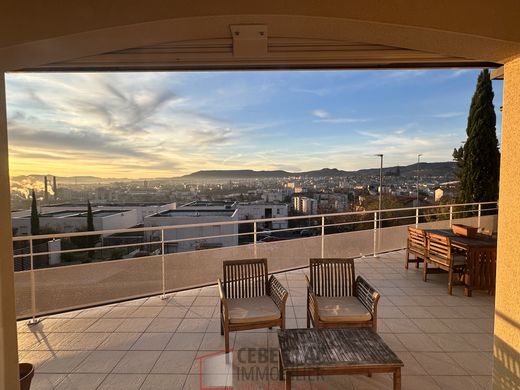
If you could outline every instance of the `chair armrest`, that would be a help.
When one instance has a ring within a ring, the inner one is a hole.
[[[287,291],[274,275],[272,275],[269,280],[269,293],[271,297],[277,306],[281,313],[285,313],[285,307],[286,301],[288,297],[288,293]]]
[[[221,303],[221,311],[224,319],[227,320],[229,316],[229,312],[228,307],[226,295],[221,282],[220,278],[217,279],[217,280],[219,292]]]
[[[377,310],[377,305],[380,295],[378,291],[367,281],[361,276],[357,276],[355,285],[356,295],[358,299],[374,316]]]
[[[314,292],[313,287],[307,275],[305,275],[305,277],[307,284],[307,292],[308,310],[312,311],[313,314],[317,314],[318,310],[318,305],[316,297],[316,295]]]

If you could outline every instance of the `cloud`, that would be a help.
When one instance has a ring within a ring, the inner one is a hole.
[[[365,122],[369,121],[367,119],[359,118],[350,118],[340,117],[338,118],[328,118],[316,120],[313,122],[320,123],[340,124],[351,123],[356,123]]]
[[[432,115],[432,117],[437,118],[444,119],[448,119],[458,117],[465,115],[465,113],[463,112],[447,112],[445,113],[441,113]]]
[[[324,110],[320,109],[314,109],[311,113],[312,115],[321,119],[329,118],[330,116],[330,114]]]

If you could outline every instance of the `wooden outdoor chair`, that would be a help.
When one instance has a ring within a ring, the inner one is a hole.
[[[221,334],[225,336],[225,351],[229,353],[229,331],[235,331],[262,328],[269,328],[277,326],[285,330],[285,307],[288,293],[274,275],[269,278],[268,274],[267,259],[249,259],[245,260],[223,261],[223,280],[218,279],[218,284],[221,301]]]
[[[355,277],[354,260],[350,259],[317,258],[310,260],[310,280],[306,277],[308,286],[307,303],[307,328],[312,324],[315,328],[358,327],[370,327],[377,332],[377,305],[381,294],[374,288],[361,276]]]
[[[417,268],[419,268],[419,263],[423,262],[427,256],[427,241],[425,232],[423,230],[412,227],[408,227],[408,234],[405,263],[405,268],[408,269],[409,263],[415,263]],[[410,259],[410,255],[414,255],[414,259]]]
[[[450,238],[445,236],[429,233],[427,235],[427,257],[423,267],[423,280],[427,282],[427,274],[448,271],[448,293],[452,296],[453,278],[453,272],[457,273],[461,279],[465,273],[466,256],[464,253],[454,251],[452,247]],[[428,264],[432,264],[436,268],[428,268]]]

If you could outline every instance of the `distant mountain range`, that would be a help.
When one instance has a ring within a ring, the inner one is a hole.
[[[347,171],[334,168],[322,168],[324,169],[301,172],[290,172],[282,170],[203,170],[179,177],[161,178],[134,179],[122,178],[103,178],[92,176],[57,177],[58,185],[69,184],[107,184],[117,182],[126,182],[142,180],[155,181],[177,180],[181,179],[194,180],[237,179],[251,179],[272,178],[295,177],[322,177],[345,176],[379,176],[379,168],[375,168],[363,169],[355,171]],[[432,176],[455,177],[456,162],[438,162],[430,163],[422,162],[420,165],[421,176]],[[407,166],[395,166],[383,168],[383,173],[386,177],[390,175],[396,176],[411,177],[416,175],[417,171],[417,164],[412,164]],[[43,175],[25,175],[11,177],[11,182],[34,182],[43,180]]]
[[[266,171],[244,170],[202,170],[183,176],[184,179],[230,179],[232,178],[239,179],[274,178],[293,177],[321,177],[344,176],[375,176],[379,175],[379,168],[362,169],[355,171],[347,171],[334,168],[322,168],[324,169],[302,172],[291,172],[280,170]],[[456,162],[442,162],[426,163],[424,162],[419,164],[420,174],[423,176],[438,176],[455,177]],[[398,175],[406,177],[417,175],[417,164],[412,164],[407,166],[396,166],[383,168],[383,175]]]

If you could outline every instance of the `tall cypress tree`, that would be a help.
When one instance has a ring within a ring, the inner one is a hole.
[[[458,163],[458,176],[460,181],[459,200],[464,203],[471,202],[494,201],[498,198],[500,153],[498,147],[498,142],[496,134],[496,115],[494,110],[492,85],[488,69],[484,69],[479,75],[475,92],[473,96],[468,117],[467,134],[467,139],[463,147],[454,150],[453,157]]]
[[[36,197],[34,190],[32,190],[32,194],[31,213],[31,235],[36,235],[40,234],[39,213],[38,213]]]

